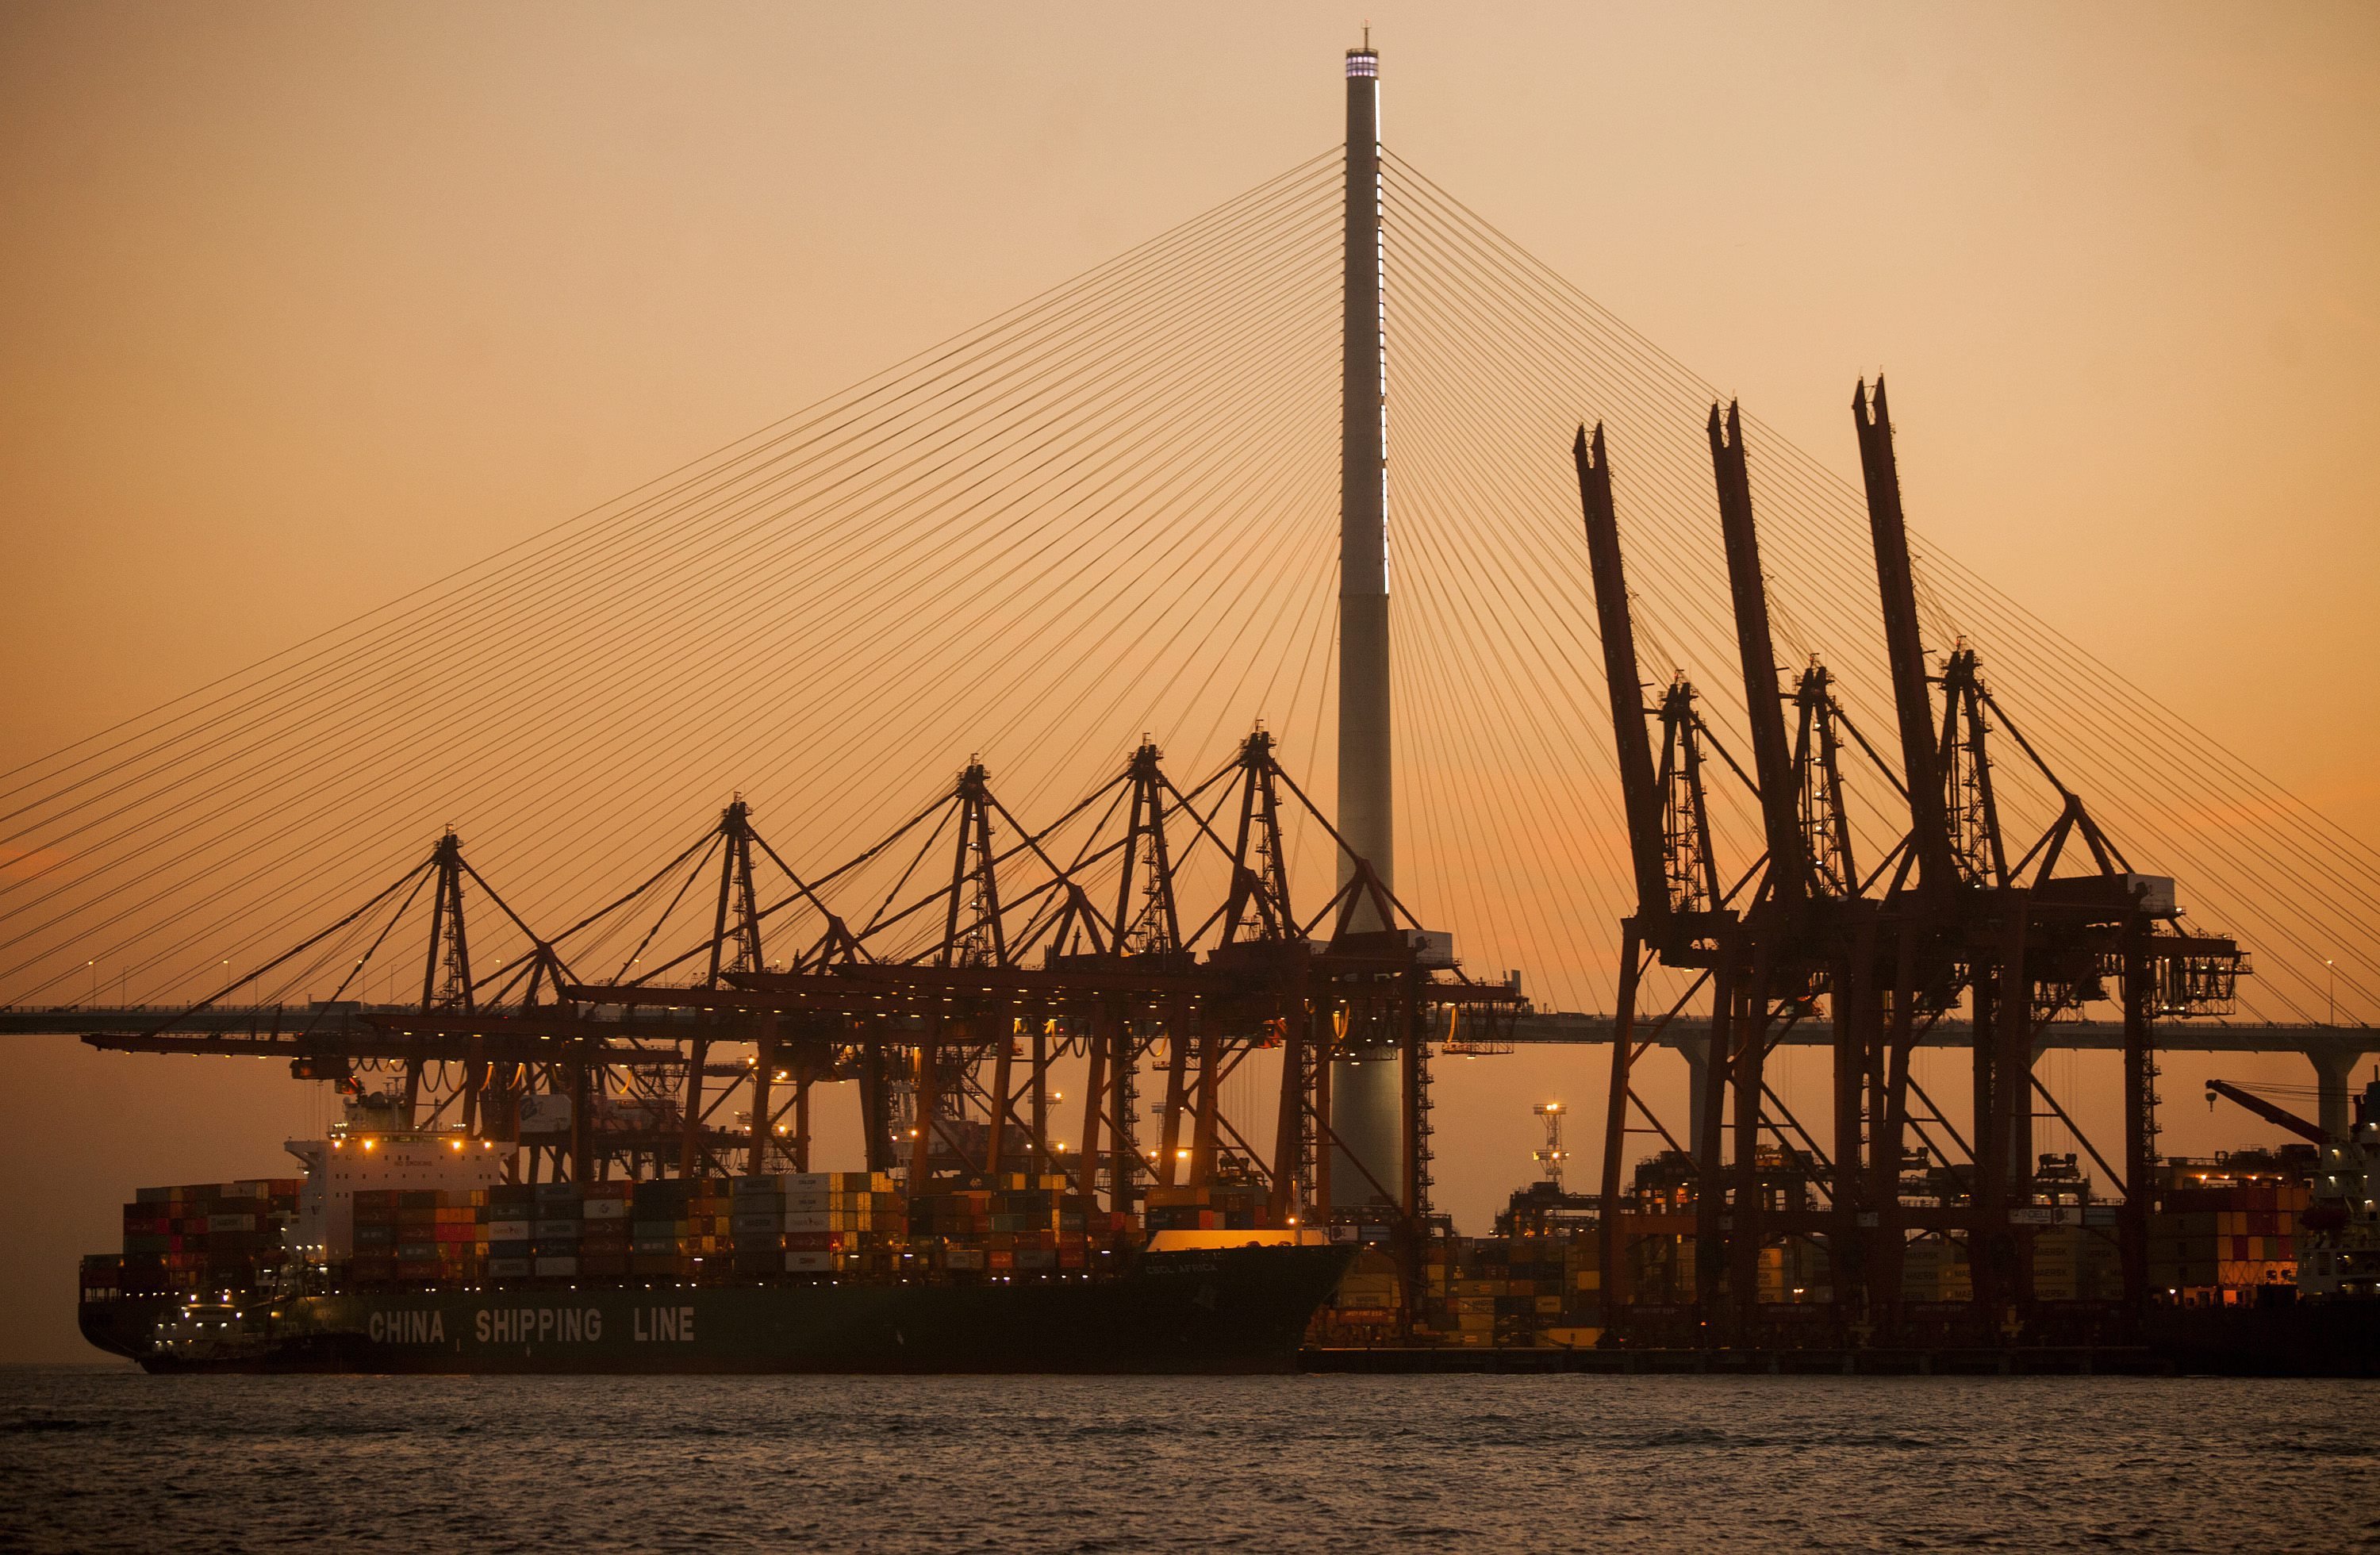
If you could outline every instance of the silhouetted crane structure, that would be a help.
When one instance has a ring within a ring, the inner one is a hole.
[[[1724,891],[1710,841],[1704,744],[1717,745],[1682,675],[1652,710],[1645,706],[1603,429],[1579,430],[1575,453],[1638,900],[1623,929],[1602,1184],[1605,1206],[1621,1206],[1633,1063],[1647,1044],[1636,1035],[1635,998],[1646,963],[1693,969],[1710,989],[1711,1048],[1695,1098],[1695,1325],[1742,1344],[1778,1342],[1779,1309],[1758,1302],[1762,1249],[1796,1237],[1822,1243],[1834,1270],[1832,1317],[1840,1339],[1903,1337],[1900,1254],[1912,1231],[1960,1237],[1972,1248],[1973,1337],[1986,1342],[2019,1320],[2028,1298],[2033,1185],[2034,1057],[2046,1023],[2099,1000],[2117,1002],[2124,1019],[2124,1183],[2118,1233],[2128,1308],[2145,1301],[2147,1186],[2155,1154],[2156,1023],[2228,1009],[2247,959],[2231,939],[2182,929],[2171,879],[2138,874],[1995,696],[1963,641],[1934,663],[1921,639],[1884,383],[1853,399],[1900,746],[1898,771],[1849,723],[1815,660],[1780,687],[1739,412],[1712,406],[1708,432],[1748,720],[1752,768],[1720,763],[1757,801],[1766,852]],[[1973,1007],[1972,1140],[1950,1195],[1904,1183],[1914,1042],[1964,996]],[[1765,1080],[1765,1063],[1784,1027],[1830,1020],[1834,1131],[1828,1147],[1809,1136]],[[1858,873],[1845,803],[1847,742],[1905,804],[1908,829],[1867,876]],[[1987,736],[2010,741],[2059,799],[2055,820],[2010,863]],[[1602,1222],[1605,1324],[1623,1333],[1636,1318],[1625,1290],[1627,1216],[1608,1211]],[[1828,1203],[1807,1210],[1777,1206],[1769,1181],[1779,1151],[1801,1151]],[[1645,720],[1659,719],[1664,752],[1657,773]]]
[[[1380,142],[1378,54],[1346,54],[1347,141],[891,370],[421,591],[0,777],[0,982],[27,1005],[91,989],[90,1005],[0,1010],[0,1030],[73,1030],[111,1050],[279,1057],[301,1078],[386,1087],[405,1120],[509,1144],[523,1180],[808,1169],[816,1087],[852,1082],[867,1165],[910,1185],[1033,1171],[1127,1211],[1159,1190],[1259,1186],[1271,1221],[1374,1221],[1414,1258],[1432,1224],[1430,1057],[1536,1040],[1611,1042],[1599,1186],[1603,1322],[1615,1342],[1769,1344],[1818,1318],[1830,1343],[1992,1340],[2025,1320],[2036,1099],[2124,1189],[2118,1228],[2127,1303],[2143,1302],[2161,1028],[2230,1006],[2247,959],[2231,938],[2185,929],[2171,878],[2136,871],[2114,836],[2177,869],[2267,959],[2250,1004],[2304,1023],[2260,1029],[2315,1063],[2325,1129],[2345,1127],[2350,1068],[2380,1037],[2313,1013],[2380,997],[2380,857],[1935,552],[1913,562],[1882,380],[1852,402],[1865,495],[1779,441],[1755,464],[1739,411]],[[1060,793],[1099,730],[1155,726],[1212,772],[1179,790],[1150,736],[1081,801],[1038,827],[1014,814],[980,755],[943,783],[959,729],[991,747],[1014,795]],[[2122,1147],[2102,1153],[2033,1072],[2041,1047],[2122,1040]],[[743,798],[625,894],[548,934],[703,796],[762,780],[796,797],[775,846]],[[1611,1018],[1529,1010],[1519,979],[1474,981],[1406,899],[1544,980],[1600,997],[1616,927]],[[1920,1234],[1971,1248],[1974,1300],[1948,1335],[1902,1306],[1902,1252]],[[1603,421],[1574,444],[1584,554],[1559,447],[1585,403],[1635,436],[1631,594]],[[1260,713],[1318,753],[1336,687],[1335,808],[1325,820],[1283,767]],[[1694,1247],[1692,1302],[1634,1300],[1631,1246],[1683,1233]],[[1923,1089],[1912,1056],[1971,1032],[1970,1138]],[[1829,1303],[1761,1303],[1762,1259],[1795,1241],[1828,1252]],[[1629,1141],[1650,1132],[1693,1173],[1692,1209],[1666,1178],[1658,1212],[1629,1208]],[[1786,1105],[1779,1047],[1831,1050],[1823,1140]],[[1657,1116],[1638,1065],[1656,1046],[1683,1051],[1692,1077],[1683,1128]],[[168,995],[223,979],[195,1005],[97,1010],[102,959]],[[514,910],[438,818],[468,812],[475,842],[502,839]],[[877,840],[880,794],[933,794]],[[1224,1083],[1278,1071],[1261,1120]],[[1606,720],[1578,604],[1592,591]],[[1050,1083],[1058,1063],[1087,1081],[1074,1115]],[[1601,837],[1625,829],[1624,879]]]
[[[1271,735],[1258,727],[1227,765],[1187,791],[1175,787],[1154,743],[1142,743],[1122,772],[1038,830],[1008,811],[980,760],[969,760],[952,789],[851,861],[806,880],[758,830],[740,798],[707,837],[631,891],[550,940],[527,929],[446,833],[429,858],[341,922],[388,918],[347,979],[359,980],[427,881],[435,894],[419,1010],[235,1036],[187,1028],[222,998],[308,947],[303,944],[140,1035],[86,1039],[137,1051],[285,1055],[298,1076],[356,1082],[365,1068],[400,1068],[405,1120],[516,1143],[523,1178],[809,1171],[809,1094],[820,1080],[856,1080],[869,1169],[903,1168],[911,1192],[1019,1171],[1062,1174],[1074,1194],[1132,1213],[1153,1186],[1261,1185],[1281,1224],[1357,1218],[1388,1224],[1400,1247],[1415,1250],[1430,1219],[1426,1048],[1455,1013],[1491,1036],[1524,1003],[1516,989],[1465,978],[1362,859],[1346,855],[1348,883],[1324,901],[1293,903],[1285,863],[1283,806],[1345,844],[1279,763]],[[1354,1043],[1392,1048],[1411,1085],[1397,1170],[1354,1156],[1329,1124],[1330,1067]],[[663,905],[629,961],[641,966],[672,913],[706,872],[716,872],[709,933],[632,978],[587,980],[564,959],[563,945],[609,918]],[[466,949],[466,880],[533,942],[528,962],[473,978]],[[1224,1110],[1223,1082],[1256,1051],[1281,1056],[1271,1129]],[[1054,1139],[1050,1066],[1068,1056],[1089,1064],[1077,1150]],[[863,917],[836,908],[833,893],[906,849],[910,855],[892,891]],[[568,1141],[538,1146],[518,1130],[523,1097],[568,1098]],[[1135,1114],[1141,1075],[1163,1075],[1158,1145],[1143,1150]],[[1333,1183],[1332,1156],[1353,1163],[1360,1181]],[[1183,911],[1194,883],[1219,898]],[[1116,890],[1104,902],[1091,885],[1111,869]]]

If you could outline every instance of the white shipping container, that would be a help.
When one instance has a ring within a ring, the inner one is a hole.
[[[785,1266],[788,1271],[802,1272],[832,1271],[834,1265],[834,1255],[832,1251],[819,1250],[788,1251],[785,1255]]]
[[[788,1190],[783,1197],[783,1208],[788,1211],[822,1211],[832,1208],[831,1195],[805,1190]]]
[[[813,1210],[789,1210],[783,1216],[783,1229],[788,1233],[830,1232],[838,1229],[833,1223],[833,1216],[822,1209]]]
[[[508,1220],[487,1221],[485,1228],[486,1239],[492,1241],[528,1241],[533,1239],[532,1221],[525,1220]]]

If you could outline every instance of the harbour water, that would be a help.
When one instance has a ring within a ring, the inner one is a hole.
[[[2380,1547],[2380,1383],[2113,1379],[1471,1378],[1074,1379],[730,1379],[150,1378],[127,1368],[0,1370],[0,1549],[111,1549],[315,1548],[689,1549],[724,1545],[891,1550],[1105,1550],[1208,1546],[1263,1550],[1425,1549],[2331,1549]]]

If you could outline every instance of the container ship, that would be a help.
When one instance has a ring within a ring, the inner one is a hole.
[[[2152,1248],[2163,1259],[2155,1270],[2172,1279],[2144,1323],[2147,1342],[2183,1369],[2221,1375],[2380,1377],[2380,1077],[2352,1099],[2352,1122],[2343,1133],[2326,1133],[2266,1104],[2256,1109],[2302,1135],[2307,1141],[2277,1152],[2282,1172],[2241,1172],[2238,1155],[2178,1181],[2166,1198],[2171,1238]],[[2211,1081],[2208,1088],[2240,1098],[2238,1088]]]
[[[123,1252],[83,1260],[79,1323],[89,1342],[154,1371],[525,1373],[908,1372],[1238,1373],[1293,1370],[1311,1318],[1337,1287],[1357,1250],[1311,1231],[1267,1228],[1228,1188],[1181,1190],[1182,1204],[1151,1206],[1146,1220],[1090,1209],[1057,1176],[1014,1173],[907,1195],[892,1173],[810,1172],[613,1182],[509,1184],[492,1146],[453,1133],[335,1129],[323,1140],[293,1142],[304,1177],[144,1189],[125,1208]]]
[[[91,1342],[156,1370],[1167,1372],[1507,1368],[1534,1359],[1571,1369],[1634,1369],[1665,1357],[1682,1367],[1698,1348],[1692,1162],[1671,1151],[1641,1161],[1628,1202],[1618,1330],[1605,1303],[1597,1200],[1544,1182],[1517,1193],[1490,1237],[1429,1236],[1405,1259],[1370,1225],[1305,1231],[1265,1225],[1261,1193],[1228,1184],[1150,1190],[1144,1213],[1124,1217],[1087,1205],[1054,1174],[944,1180],[913,1197],[902,1173],[826,1172],[585,1183],[508,1184],[500,1147],[456,1134],[348,1127],[289,1148],[306,1162],[304,1177],[145,1190],[125,1209],[124,1252],[85,1259],[80,1324]],[[2112,1217],[2071,1157],[2044,1156],[2034,1177],[2050,1201],[2031,1238],[2027,1287],[1998,1336],[2011,1361],[2067,1351],[2102,1364],[2198,1373],[2380,1377],[2380,1082],[2357,1098],[2351,1127],[2316,1142],[2161,1162],[2147,1247],[2150,1302],[2135,1319],[2125,1315]],[[1965,1240],[1927,1233],[1903,1247],[1899,1333],[1886,1347],[1985,1367]],[[1825,1249],[1804,1243],[1767,1250],[1757,1268],[1763,1353],[1828,1354],[1842,1347]],[[1779,1152],[1776,1188],[1790,1207],[1807,1171]],[[1904,1191],[1954,1197],[1961,1184],[1930,1174]]]

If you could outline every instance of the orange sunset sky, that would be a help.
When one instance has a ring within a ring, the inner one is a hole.
[[[1357,8],[1312,6],[9,5],[0,34],[0,765],[13,770],[455,571],[869,376],[1335,146],[1342,135],[1340,56],[1367,20],[1382,55],[1384,142],[1518,244],[1761,419],[1761,436],[1857,483],[1845,408],[1855,379],[1889,373],[1910,517],[1925,538],[2365,845],[2380,836],[2380,728],[2370,686],[2379,565],[2380,11],[2369,6],[1401,6]],[[320,1122],[322,1099],[259,1064],[106,1056],[47,1037],[12,1039],[0,1240],[35,1253],[0,1268],[0,1359],[72,1356],[72,1256],[106,1246],[132,1185],[281,1172],[280,1137]],[[986,735],[963,709],[915,754],[925,785],[749,773],[695,730],[635,761],[684,821],[589,867],[616,890],[742,789],[823,861],[905,816]],[[1597,1049],[1448,1065],[1438,1108],[1439,1199],[1472,1232],[1529,1172],[1530,1103],[1558,1094],[1592,1112],[1605,1059]],[[429,778],[341,795],[358,816],[395,816],[407,862],[448,820],[501,855],[507,824]],[[1478,923],[1465,942],[1558,1004],[1599,1008],[1609,971],[1548,940]],[[1161,728],[1170,753],[1201,776],[1253,716],[1319,735],[1251,692]],[[2200,1059],[2168,1061],[2167,1149],[2194,1152],[2273,1136],[2196,1103]],[[1504,780],[1426,740],[1417,722],[1405,803],[1444,805]],[[1170,703],[1122,711],[1041,796],[1053,804],[1088,786]],[[1335,523],[1336,400],[1309,399],[1323,483],[1281,510]],[[63,941],[0,1000],[77,1001],[115,973],[32,991],[84,955]],[[1417,839],[1399,883],[1453,918],[1466,910]],[[1597,914],[1534,874],[1501,887],[1522,915]],[[190,998],[216,959],[201,946],[128,993]],[[831,706],[838,725],[863,724],[917,688],[886,682]],[[1082,660],[1051,699],[1106,707],[1101,663]],[[2205,1072],[2302,1082],[2296,1061],[2225,1059]],[[1531,821],[1583,849],[1595,821],[1546,808]],[[1400,326],[1391,238],[1391,450],[1397,467]],[[1337,316],[1325,310],[1318,384],[1335,397]],[[830,624],[841,641],[885,629],[862,604]],[[594,770],[612,759],[593,735],[552,759]],[[1584,392],[1548,420],[1623,417]],[[2380,1006],[2341,983],[2340,1018],[2380,1020]],[[1286,759],[1330,793],[1312,738]]]

